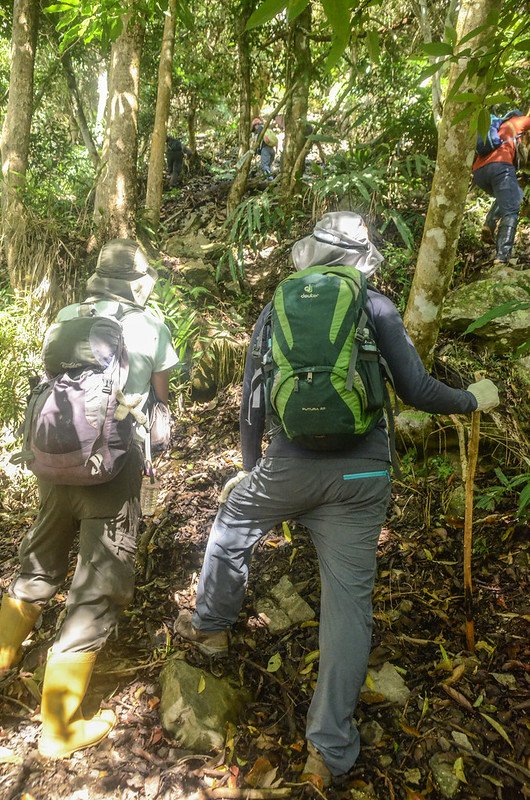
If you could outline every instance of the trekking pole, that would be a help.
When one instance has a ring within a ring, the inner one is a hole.
[[[481,411],[475,410],[471,416],[471,429],[468,443],[467,466],[465,481],[464,549],[463,561],[464,577],[464,606],[466,618],[466,642],[468,650],[474,651],[475,642],[474,633],[472,581],[472,537],[473,515],[473,500],[474,480],[478,458]],[[477,381],[483,377],[481,373],[476,373],[475,377]]]

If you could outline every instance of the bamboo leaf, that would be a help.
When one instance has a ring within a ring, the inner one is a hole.
[[[520,517],[523,512],[530,503],[530,477],[529,481],[525,487],[520,493],[518,507],[517,512]]]
[[[463,333],[471,333],[487,324],[489,322],[500,317],[506,316],[516,311],[525,310],[530,309],[530,302],[517,300],[512,300],[491,309],[469,325]]]
[[[422,47],[426,54],[430,56],[453,56],[453,47],[449,43],[443,42],[431,42],[429,43],[424,43]]]
[[[291,22],[299,16],[301,12],[305,9],[308,4],[309,0],[289,0],[287,7],[287,18],[288,22]]]
[[[492,726],[513,749],[513,745],[508,735],[505,730],[499,722],[490,716],[484,713],[485,712],[480,712],[482,717]]]
[[[266,0],[253,12],[248,21],[246,26],[246,30],[250,30],[272,20],[278,14],[287,6],[287,0]]]

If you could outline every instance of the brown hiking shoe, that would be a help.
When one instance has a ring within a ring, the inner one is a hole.
[[[174,632],[178,634],[183,639],[192,643],[204,654],[210,656],[223,655],[228,653],[228,635],[227,630],[209,631],[202,631],[194,627],[191,620],[192,616],[192,612],[188,610],[182,610],[174,624]]]
[[[312,743],[308,739],[307,746],[308,756],[301,775],[315,776],[321,779],[323,788],[326,788],[330,786],[332,781],[332,775],[326,764],[324,759],[320,752],[316,749]]]

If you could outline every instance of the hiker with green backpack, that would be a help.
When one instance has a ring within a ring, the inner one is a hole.
[[[142,444],[150,442],[145,404],[152,389],[159,403],[168,404],[169,371],[180,361],[172,346],[169,329],[145,307],[158,275],[141,247],[131,239],[113,239],[101,248],[95,272],[88,280],[85,301],[62,308],[47,334],[42,352],[46,373],[32,391],[24,428],[24,448],[16,463],[26,463],[38,478],[39,508],[35,522],[19,547],[20,572],[2,598],[0,613],[0,677],[19,663],[22,655],[21,645],[36,624],[47,602],[51,600],[67,578],[70,552],[79,534],[79,553],[66,602],[66,613],[47,658],[41,699],[42,730],[37,748],[42,756],[57,760],[101,741],[111,730],[116,720],[111,710],[102,711],[85,720],[81,707],[99,651],[117,627],[119,614],[132,600],[144,457]]]
[[[198,586],[194,613],[182,609],[175,623],[175,632],[208,655],[221,655],[228,650],[228,631],[238,618],[245,593],[253,548],[266,533],[283,521],[293,519],[306,527],[316,550],[322,579],[319,638],[320,656],[318,680],[308,713],[306,732],[308,755],[303,772],[320,775],[325,786],[351,769],[359,753],[359,734],[352,718],[366,673],[371,634],[371,597],[376,567],[376,549],[391,493],[389,436],[383,412],[386,394],[384,374],[392,375],[395,390],[403,401],[427,412],[450,414],[492,409],[499,401],[494,383],[484,379],[464,390],[451,388],[428,375],[393,303],[366,283],[384,259],[372,243],[362,218],[354,212],[326,213],[310,234],[296,243],[291,251],[296,272],[280,283],[254,328],[245,366],[240,422],[243,469],[226,483],[220,496],[221,505],[210,534]],[[262,457],[262,438],[267,422],[272,441]]]

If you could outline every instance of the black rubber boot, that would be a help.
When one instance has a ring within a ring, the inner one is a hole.
[[[495,261],[501,263],[507,263],[510,259],[516,233],[518,215],[510,215],[502,218],[498,230],[496,242],[496,256]]]

